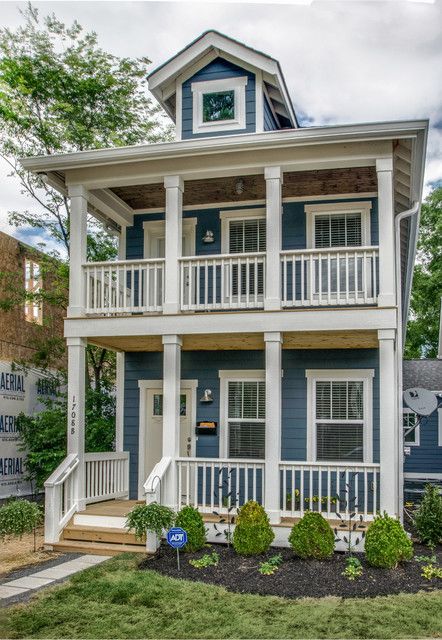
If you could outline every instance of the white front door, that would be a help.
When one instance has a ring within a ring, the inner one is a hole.
[[[146,389],[147,396],[146,401],[147,407],[145,445],[145,478],[148,478],[155,465],[161,460],[162,456],[163,420],[163,393],[161,389]],[[182,389],[180,396],[180,449],[179,453],[180,457],[190,456],[194,455],[194,440],[192,432],[192,398],[193,394],[191,389]]]

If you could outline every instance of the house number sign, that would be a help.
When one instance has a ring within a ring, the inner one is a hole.
[[[70,432],[73,436],[76,432],[77,410],[77,404],[76,397],[75,394],[72,398],[71,410],[70,415]]]

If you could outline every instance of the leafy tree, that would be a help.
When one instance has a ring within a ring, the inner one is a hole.
[[[413,285],[411,300],[411,318],[408,324],[407,340],[405,351],[405,358],[419,358],[424,357],[433,358],[437,357],[442,286],[442,186],[437,186],[428,196],[422,206],[421,213],[418,246],[417,263],[414,270]]]

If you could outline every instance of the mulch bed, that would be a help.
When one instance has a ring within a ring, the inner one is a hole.
[[[357,555],[363,566],[363,575],[352,582],[341,574],[345,567],[345,553],[335,553],[331,559],[326,561],[305,560],[295,557],[292,551],[286,548],[273,548],[268,552],[260,556],[246,557],[240,556],[226,546],[213,544],[193,554],[180,553],[181,571],[177,572],[176,551],[167,546],[163,545],[156,556],[144,560],[139,564],[140,569],[149,569],[171,577],[208,583],[224,587],[233,592],[280,596],[290,598],[335,596],[344,598],[355,597],[366,597],[423,591],[432,591],[442,588],[442,581],[435,579],[429,581],[421,576],[422,564],[414,560],[404,563],[393,570],[379,569],[371,567],[367,564],[363,553]],[[284,560],[278,571],[274,575],[264,576],[258,572],[259,563],[280,552]],[[189,560],[198,558],[215,550],[220,557],[218,566],[198,569],[189,564]],[[427,547],[415,544],[414,549],[415,555],[430,555]],[[438,562],[442,564],[442,545],[436,551]]]

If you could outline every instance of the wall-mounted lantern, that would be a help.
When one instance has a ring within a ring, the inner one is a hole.
[[[215,241],[214,235],[213,231],[209,230],[208,229],[202,239],[203,242],[207,244],[212,243]]]
[[[203,403],[209,403],[213,402],[212,390],[208,389],[205,389],[204,392],[203,396],[200,398],[200,402]]]

